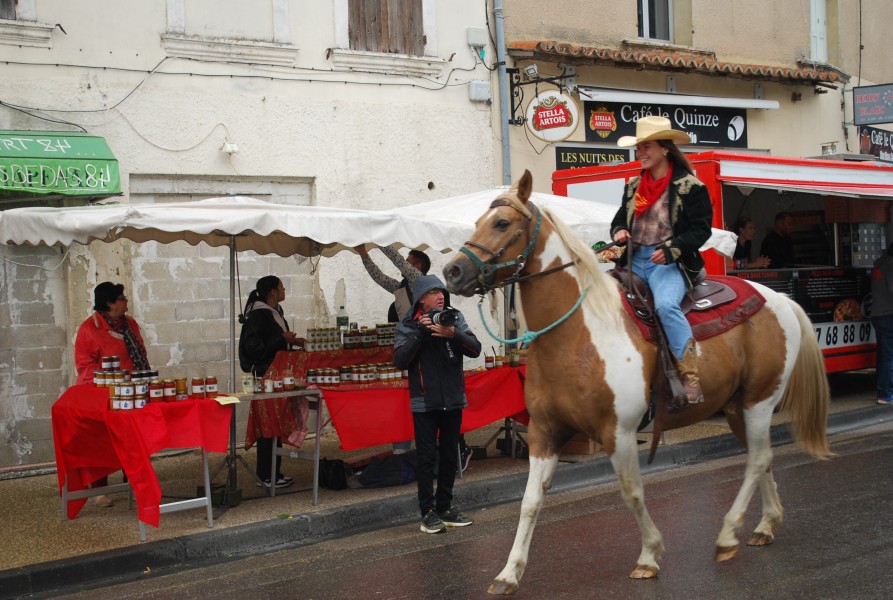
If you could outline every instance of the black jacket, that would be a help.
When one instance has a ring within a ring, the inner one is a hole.
[[[288,344],[283,335],[283,330],[274,318],[272,310],[264,304],[260,308],[255,302],[246,315],[245,322],[242,326],[239,342],[239,356],[240,366],[243,372],[252,372],[258,375],[264,375],[275,357],[277,351],[288,349]]]
[[[668,190],[669,198],[669,208],[673,235],[659,247],[663,249],[668,263],[677,263],[686,281],[687,288],[691,289],[694,279],[705,264],[698,250],[710,239],[713,210],[706,186],[693,175],[680,168],[675,168]],[[634,177],[626,185],[621,206],[611,223],[611,236],[621,229],[631,232],[635,206],[634,199],[641,177]],[[624,268],[629,260],[627,251],[616,262]]]
[[[420,311],[419,299],[432,289],[445,289],[445,285],[435,275],[422,275],[416,280],[413,292],[415,300],[412,309],[397,326],[394,356],[394,363],[397,368],[409,371],[409,388],[412,412],[426,412],[461,409],[467,406],[463,366],[463,356],[474,358],[480,355],[481,344],[469,328],[463,315],[459,314],[455,325],[456,333],[453,339],[433,337],[429,329],[419,324]],[[449,294],[445,292],[445,306],[449,306]]]

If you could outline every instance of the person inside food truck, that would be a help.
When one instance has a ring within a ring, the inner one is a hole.
[[[685,132],[672,129],[671,121],[663,117],[648,116],[637,119],[635,136],[623,136],[617,141],[620,147],[636,146],[636,158],[641,162],[641,174],[626,183],[621,206],[611,224],[612,241],[630,246],[617,263],[622,267],[629,268],[647,282],[655,299],[655,310],[662,324],[685,391],[684,397],[669,407],[679,411],[690,404],[703,402],[698,373],[696,344],[691,328],[680,307],[683,297],[704,265],[699,249],[711,237],[712,206],[706,186],[695,177],[690,164],[675,143],[690,143],[690,137]]]
[[[116,284],[107,281],[97,285],[94,290],[94,313],[85,320],[78,328],[74,351],[75,364],[78,375],[77,384],[93,383],[94,371],[102,369],[102,356],[119,356],[121,369],[136,370],[146,370],[150,368],[140,328],[134,319],[126,315],[129,300],[125,294],[123,284]],[[94,504],[103,507],[113,507],[113,501],[105,495],[94,496]],[[108,483],[108,478],[104,477],[92,483],[90,487],[105,487]]]
[[[769,266],[771,260],[766,256],[762,255],[752,260],[752,242],[755,232],[755,227],[752,219],[746,216],[740,216],[734,223],[732,230],[737,236],[737,243],[733,258],[733,268],[742,269],[748,269],[765,268]]]
[[[795,256],[793,240],[791,233],[793,229],[793,218],[790,213],[782,211],[776,214],[774,221],[774,229],[766,235],[761,244],[760,254],[769,258],[770,262],[769,267],[775,269],[795,267]]]

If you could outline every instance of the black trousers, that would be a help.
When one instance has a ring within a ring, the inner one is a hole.
[[[423,517],[432,508],[442,513],[451,506],[453,495],[453,487],[458,467],[458,449],[460,430],[462,419],[462,409],[447,411],[437,411],[422,413],[413,413],[417,459],[417,482],[419,506]],[[439,458],[436,495],[434,491],[434,478],[435,457]]]
[[[256,463],[256,473],[259,478],[263,480],[270,480],[276,483],[272,478],[272,462],[271,458],[273,446],[273,438],[256,438],[256,445],[257,456]],[[281,456],[276,456],[276,479],[282,478],[281,468]],[[276,446],[282,447],[282,442],[280,437]]]

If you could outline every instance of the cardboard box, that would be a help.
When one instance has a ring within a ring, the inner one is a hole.
[[[580,433],[576,433],[565,445],[560,452],[563,454],[572,454],[591,455],[596,453],[599,449],[599,444],[584,434]]]

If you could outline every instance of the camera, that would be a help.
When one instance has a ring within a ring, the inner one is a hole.
[[[433,324],[448,327],[455,325],[458,319],[459,311],[454,308],[446,308],[442,310],[436,309],[429,311],[428,315]]]

